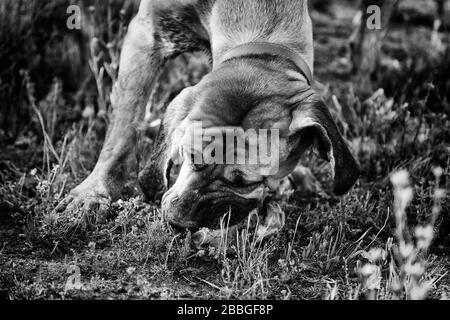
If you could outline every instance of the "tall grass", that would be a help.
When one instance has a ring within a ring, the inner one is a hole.
[[[367,299],[397,299],[420,300],[426,299],[431,289],[437,282],[447,275],[449,271],[432,269],[427,272],[427,254],[435,235],[436,222],[441,211],[441,203],[445,196],[446,191],[439,187],[439,181],[443,173],[442,168],[437,168],[433,170],[436,179],[433,196],[434,202],[429,222],[425,225],[416,226],[412,235],[407,223],[406,211],[412,200],[414,195],[408,172],[404,170],[396,172],[391,176],[391,181],[394,187],[394,215],[396,228],[395,233],[395,242],[389,237],[385,248],[374,248],[364,253],[367,263],[360,263],[357,269],[360,276],[360,290]],[[387,278],[383,281],[383,273]]]

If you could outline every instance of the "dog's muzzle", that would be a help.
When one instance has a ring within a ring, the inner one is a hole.
[[[165,220],[178,229],[196,229],[204,227],[216,229],[220,226],[221,219],[228,214],[227,223],[231,225],[237,224],[247,217],[249,213],[260,205],[261,199],[247,199],[230,192],[211,192],[201,196],[198,190],[187,191],[180,195],[176,195],[173,190],[166,193],[163,198],[162,205],[162,209]]]

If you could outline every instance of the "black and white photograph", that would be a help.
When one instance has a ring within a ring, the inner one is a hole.
[[[247,316],[267,319],[281,310],[286,302],[295,316],[295,302],[317,300],[354,301],[379,300],[449,300],[450,289],[450,0],[0,0],[0,300],[143,301],[160,305],[172,301],[163,311],[180,319]]]

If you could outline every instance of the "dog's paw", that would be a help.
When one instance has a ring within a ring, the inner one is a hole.
[[[107,190],[104,183],[102,183],[98,180],[93,183],[89,178],[70,192],[68,196],[59,203],[55,210],[63,218],[65,223],[72,225],[92,226],[92,225],[105,223],[111,216],[110,206],[111,204],[111,195]]]

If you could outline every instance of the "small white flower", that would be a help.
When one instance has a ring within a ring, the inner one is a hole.
[[[405,213],[405,211],[408,206],[411,202],[413,198],[413,190],[411,187],[399,188],[396,187],[396,190],[394,191],[395,203],[395,214],[397,217],[397,219],[401,219]]]
[[[415,230],[415,233],[416,237],[421,237],[431,239],[433,236],[433,227],[430,225],[426,225],[428,226],[417,226]]]
[[[30,171],[30,175],[32,176],[35,176],[37,173],[37,169],[33,169]]]
[[[413,300],[425,300],[427,297],[428,293],[431,288],[431,282],[426,282],[420,285],[413,285],[409,293],[410,295],[410,299]]]
[[[417,247],[421,249],[427,249],[430,245],[433,238],[433,227],[430,225],[428,225],[424,227],[422,226],[417,226],[415,229],[415,235],[417,239]]]
[[[380,267],[372,264],[366,264],[361,268],[359,270],[360,275],[364,277],[364,286],[369,290],[371,290],[380,289],[381,283],[381,271]]]
[[[371,262],[375,262],[380,260],[384,260],[386,256],[386,251],[380,248],[373,248],[368,251],[370,252],[364,252],[363,256]]]
[[[89,105],[88,107],[87,105],[82,114],[82,117],[86,119],[90,119],[94,117],[95,115],[95,110],[93,106]]]
[[[443,169],[441,167],[437,167],[433,169],[433,174],[434,174],[436,178],[440,178],[443,174]]]
[[[364,266],[359,269],[359,273],[364,277],[369,277],[375,273],[377,272],[377,266],[372,264],[365,264]]]
[[[433,216],[437,216],[439,215],[441,210],[439,206],[434,205],[432,208],[432,214]]]
[[[390,287],[392,291],[397,293],[401,291],[403,287],[399,279],[393,279],[391,283]]]
[[[402,205],[402,207],[405,207],[412,201],[413,197],[413,189],[410,187],[408,187],[401,190],[396,191],[396,195],[400,201]]]
[[[425,269],[423,265],[419,263],[411,264],[409,263],[404,266],[404,268],[405,272],[410,275],[418,278],[422,276],[425,271]]]
[[[415,230],[415,234],[417,238],[425,238],[429,239],[433,238],[433,226],[429,225],[428,225],[424,227],[422,226],[417,226]]]
[[[413,245],[408,243],[408,244],[403,241],[401,241],[399,245],[399,251],[402,257],[405,258],[409,257],[412,253],[414,249],[414,247]]]
[[[108,115],[106,111],[104,110],[100,110],[97,114],[98,117],[101,118],[106,118]]]
[[[390,178],[391,182],[394,186],[395,187],[405,187],[409,185],[409,174],[407,170],[401,170],[392,174]]]
[[[444,189],[439,188],[435,190],[435,198],[440,199],[442,199],[446,197],[446,190]]]

